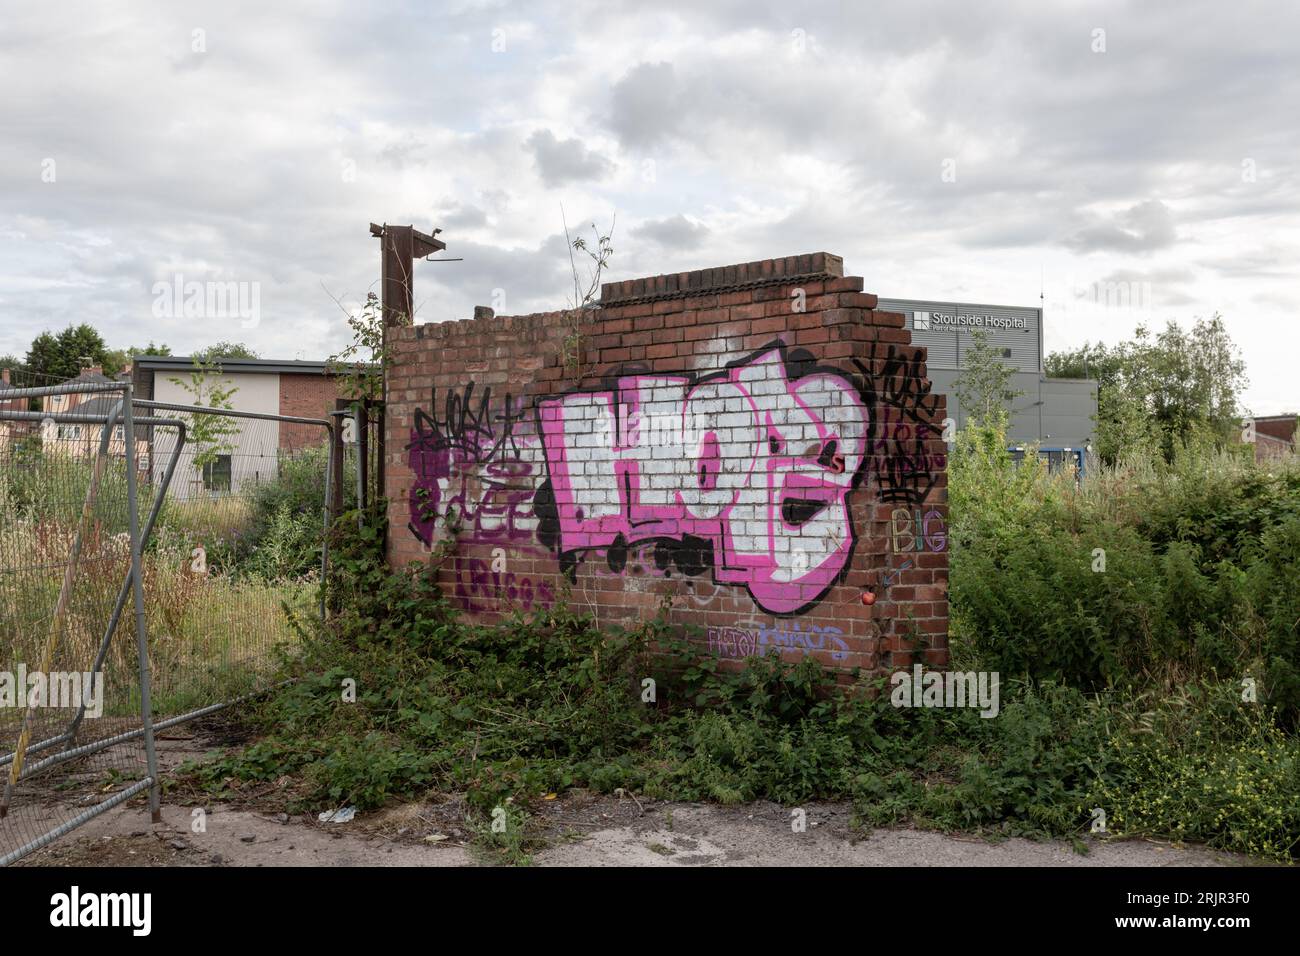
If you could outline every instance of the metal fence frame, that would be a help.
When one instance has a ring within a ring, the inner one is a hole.
[[[327,458],[322,514],[321,589],[319,612],[323,623],[327,615],[326,586],[329,569],[329,531],[334,515],[335,481],[342,482],[340,453],[341,426],[334,421],[134,399],[132,383],[83,383],[7,390],[5,400],[39,398],[56,395],[119,392],[123,395],[111,415],[0,410],[0,421],[27,421],[102,425],[99,456],[106,455],[112,431],[121,419],[126,447],[127,493],[131,559],[91,672],[98,677],[129,597],[134,601],[141,700],[141,727],[80,746],[72,746],[85,712],[84,700],[64,733],[33,743],[21,739],[15,751],[0,756],[0,769],[7,766],[4,807],[14,784],[49,767],[143,737],[146,755],[146,777],[0,858],[0,867],[16,861],[148,789],[151,820],[161,822],[160,780],[155,747],[155,731],[175,726],[260,696],[265,688],[158,721],[153,719],[150,697],[150,679],[141,558],[144,544],[153,532],[188,438],[189,428],[181,417],[157,417],[156,411],[318,426],[324,429]],[[145,410],[149,428],[176,427],[177,439],[143,527],[139,523],[135,437],[138,409]],[[63,751],[25,766],[26,756],[63,745]],[[66,574],[74,574],[75,556]]]
[[[17,860],[147,789],[152,822],[161,822],[160,787],[149,688],[148,646],[141,567],[142,543],[139,519],[132,383],[84,383],[10,390],[5,393],[6,400],[27,399],[70,394],[121,392],[121,397],[112,415],[79,417],[103,424],[96,461],[97,470],[107,458],[111,434],[121,418],[125,443],[126,484],[130,562],[125,585],[131,588],[136,621],[136,650],[140,687],[140,734],[144,741],[146,760],[145,778],[0,858],[0,866]],[[41,767],[50,765],[50,760],[39,761],[24,774],[24,764],[30,745],[30,735],[33,707],[28,702],[15,749],[2,763],[9,766],[0,811],[0,818],[7,814],[12,792],[19,781]],[[74,540],[51,630],[46,640],[42,669],[47,670],[61,633],[60,610],[74,578],[81,546],[81,523]],[[94,503],[99,471],[95,471],[88,486],[82,512],[82,524]],[[14,421],[30,413],[6,410],[0,416]],[[104,642],[106,646],[117,626],[118,610]],[[35,413],[40,421],[60,418],[55,414]],[[60,742],[72,742],[72,733],[64,733]],[[41,750],[56,745],[52,742],[42,742]],[[79,725],[82,708],[74,720]]]
[[[321,569],[322,586],[320,604],[320,614],[323,623],[326,617],[325,584],[328,574],[328,547],[329,531],[333,515],[331,504],[336,465],[335,461],[337,428],[334,423],[325,419],[317,419],[224,409],[207,408],[202,406],[139,400],[134,403],[139,407],[153,411],[164,411],[256,420],[267,420],[283,423],[322,426],[326,431],[327,457],[323,512]]]

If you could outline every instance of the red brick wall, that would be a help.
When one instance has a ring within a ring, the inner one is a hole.
[[[329,413],[335,408],[335,401],[338,396],[338,385],[335,377],[326,375],[289,373],[279,375],[280,401],[280,415],[329,420]],[[279,449],[283,452],[290,453],[324,443],[326,439],[326,432],[320,426],[280,423]]]
[[[877,311],[860,278],[843,277],[840,257],[821,253],[605,285],[595,318],[581,331],[581,367],[565,368],[561,352],[571,329],[564,313],[478,319],[391,330],[394,362],[388,384],[386,493],[390,502],[390,560],[396,565],[429,560],[431,547],[448,551],[438,575],[448,594],[467,614],[485,619],[566,599],[606,622],[649,618],[668,600],[671,620],[687,626],[719,657],[733,659],[777,647],[790,661],[809,653],[831,667],[881,669],[908,665],[916,648],[932,666],[947,663],[946,447],[941,439],[944,397],[930,395],[923,348],[911,346],[902,315]]]
[[[1256,436],[1255,447],[1255,456],[1257,461],[1264,461],[1274,458],[1285,457],[1295,449],[1296,418],[1291,416],[1255,419]]]

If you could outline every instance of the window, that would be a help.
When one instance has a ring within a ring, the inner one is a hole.
[[[59,425],[57,433],[60,440],[66,440],[79,439],[81,436],[81,425],[68,425]]]
[[[203,478],[205,490],[212,492],[230,492],[232,484],[232,468],[230,455],[217,455],[215,460],[203,466]]]

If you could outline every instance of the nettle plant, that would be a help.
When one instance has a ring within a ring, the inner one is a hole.
[[[208,468],[215,464],[220,456],[234,453],[233,438],[240,434],[238,422],[228,417],[195,412],[188,430],[188,442],[196,449],[192,462],[197,476],[201,479]],[[199,407],[228,410],[232,409],[231,399],[239,389],[224,382],[219,362],[208,362],[195,357],[188,381],[174,376],[168,380],[186,390],[193,398],[193,404]]]
[[[606,235],[602,233],[593,221],[591,227],[594,243],[581,236],[571,237],[565,220],[564,227],[569,253],[573,284],[571,306],[566,313],[566,334],[562,344],[562,362],[569,375],[576,375],[582,366],[583,338],[584,329],[590,320],[600,288],[603,274],[613,254],[612,237],[616,222],[615,216]],[[580,273],[576,252],[584,255],[590,260],[585,279]]]

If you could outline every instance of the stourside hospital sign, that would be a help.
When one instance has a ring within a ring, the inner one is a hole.
[[[929,331],[944,328],[956,329],[965,328],[983,328],[1013,330],[1028,330],[1029,326],[1025,317],[998,315],[986,313],[950,313],[918,311],[913,314],[913,327],[917,330]]]

